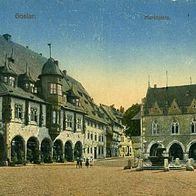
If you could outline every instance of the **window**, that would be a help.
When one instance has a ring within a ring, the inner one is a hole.
[[[91,134],[91,140],[93,140],[93,134]]]
[[[34,93],[37,94],[37,87],[34,87]]]
[[[158,121],[153,121],[152,126],[152,134],[154,135],[159,134],[159,126],[157,122]]]
[[[73,116],[69,114],[67,114],[66,123],[66,127],[68,128],[72,128],[73,126]]]
[[[172,125],[171,130],[172,128],[172,134],[178,134],[179,132],[179,123],[175,121],[172,123]]]
[[[75,99],[75,104],[76,106],[80,106],[80,102],[79,99]]]
[[[87,153],[89,154],[89,146],[87,149]]]
[[[22,105],[16,104],[15,105],[15,118],[20,119],[24,118],[23,117],[23,109]]]
[[[194,118],[191,123],[191,133],[196,133],[196,120]]]
[[[57,93],[56,84],[52,83],[50,83],[50,94],[56,94]]]
[[[58,84],[57,85],[57,94],[62,96],[62,85]]]
[[[104,147],[102,145],[102,154],[104,154]]]
[[[9,85],[13,87],[15,86],[15,78],[13,77],[9,77]]]
[[[37,122],[38,120],[37,108],[31,107],[30,111],[31,109],[31,121]]]
[[[56,111],[53,111],[52,114],[52,120],[53,124],[56,124],[57,120],[57,115]]]
[[[6,75],[4,78],[4,82],[7,83],[8,83],[8,77]]]
[[[86,138],[90,139],[90,133],[88,131],[88,137]]]
[[[54,83],[50,83],[50,94],[56,94],[62,96],[62,85]]]
[[[77,129],[81,129],[82,127],[82,122],[81,118],[77,118]]]
[[[97,141],[97,135],[95,133],[95,141]]]
[[[91,154],[93,151],[92,146],[90,149],[91,149]]]

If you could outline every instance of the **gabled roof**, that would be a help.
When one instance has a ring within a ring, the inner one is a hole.
[[[112,106],[108,106],[103,104],[100,105],[101,108],[106,114],[109,118],[110,119],[110,123],[112,123],[112,122],[117,124],[121,126],[123,125],[119,123],[119,119],[122,119],[123,115],[123,114]]]
[[[150,88],[148,89],[144,103],[144,112],[148,112],[146,111],[154,105],[157,101],[157,103],[160,108],[166,109],[171,106],[172,102],[175,100],[178,105],[181,109],[183,111],[185,111],[186,107],[191,105],[192,102],[195,97],[196,99],[196,84],[191,84],[193,85],[174,86],[157,88]]]
[[[7,85],[6,84],[1,82],[0,85],[0,96],[3,95],[1,96],[5,95],[9,95],[15,97],[21,98],[23,99],[27,99],[33,101],[44,103],[47,103],[44,100],[31,93],[27,92],[22,89],[18,87],[14,87]]]

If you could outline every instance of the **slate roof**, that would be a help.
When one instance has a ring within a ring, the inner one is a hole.
[[[26,70],[26,63],[28,63],[28,66],[31,67],[30,74],[33,80],[37,80],[39,75],[40,75],[42,70],[46,73],[50,73],[51,69],[47,70],[46,71],[43,67],[46,62],[47,62],[47,58],[46,58],[35,52],[12,41],[7,41],[4,37],[0,35],[0,66],[5,64],[4,63],[5,56],[6,54],[10,55],[12,51],[12,47],[14,52],[13,57],[15,61],[15,65],[13,69],[17,74],[21,74],[25,72]],[[66,103],[65,107],[72,109],[83,111],[87,113],[87,117],[95,121],[106,124],[107,123],[105,117],[104,113],[95,103],[84,87],[83,88],[82,84],[67,74],[65,74],[60,71],[56,70],[57,73],[62,75],[64,79],[63,82],[63,90],[66,92],[72,89],[74,89],[74,94],[79,97],[80,97],[81,107],[79,108],[74,106],[69,103]]]
[[[174,86],[158,88],[150,88],[148,89],[144,103],[144,110],[146,110],[150,108],[157,102],[158,106],[161,108],[165,108],[170,107],[173,101],[175,100],[180,108],[184,111],[185,107],[190,106],[194,98],[196,98],[196,84],[191,84],[193,85]]]
[[[0,95],[9,95],[14,97],[21,98],[29,99],[29,100],[43,103],[47,103],[44,100],[31,93],[29,93],[18,87],[13,87],[9,85],[5,85],[7,84],[1,82],[0,85]]]
[[[63,77],[63,75],[60,70],[57,64],[53,58],[49,58],[45,64],[43,65],[41,75],[57,75],[61,77]]]
[[[119,126],[123,126],[119,123],[119,119],[122,119],[123,115],[123,114],[112,106],[109,106],[102,104],[100,106],[103,111],[105,112],[109,119],[107,121],[111,123],[113,122],[119,125]]]

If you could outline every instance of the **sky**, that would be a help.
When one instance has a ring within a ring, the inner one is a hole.
[[[190,76],[193,83],[196,83],[196,0],[30,0],[0,0],[0,34],[8,33],[12,35],[12,40],[25,46],[28,45],[30,49],[49,57],[48,43],[52,43],[52,57],[59,60],[61,70],[66,69],[69,75],[80,81],[94,99],[97,104],[101,103],[109,105],[115,104],[116,107],[123,106],[127,108],[136,103],[140,103],[142,98],[145,97],[148,86],[148,80],[152,88],[156,84],[161,87],[166,85],[166,70],[168,74],[168,85],[181,85],[190,84]],[[31,19],[25,19],[17,16],[26,15],[32,15]]]

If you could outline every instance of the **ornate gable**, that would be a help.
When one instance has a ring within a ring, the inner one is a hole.
[[[182,113],[181,110],[178,105],[176,101],[176,99],[174,99],[171,105],[168,110],[168,114],[181,114]]]
[[[191,103],[191,105],[187,107],[187,112],[190,113],[196,113],[196,99],[194,98]]]
[[[155,102],[153,106],[149,109],[149,114],[152,115],[162,115],[163,113],[163,112],[160,108],[157,102]]]

